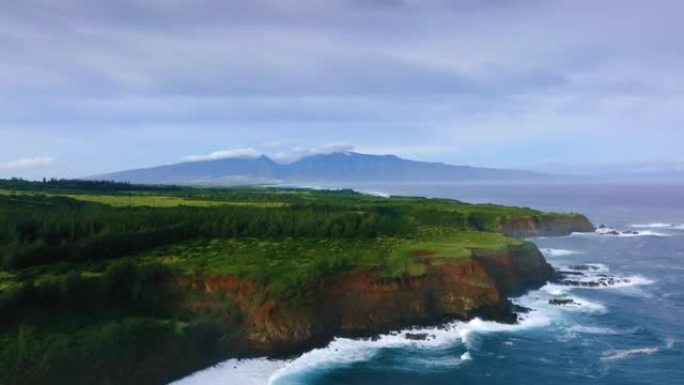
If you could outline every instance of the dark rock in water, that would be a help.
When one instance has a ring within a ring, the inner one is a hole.
[[[599,267],[592,265],[572,265],[574,266],[569,266],[570,269],[578,271],[595,271],[599,270]]]
[[[620,235],[621,233],[619,231],[613,230],[611,231],[610,231],[602,233],[602,234],[613,235]]]
[[[607,287],[616,285],[622,283],[628,283],[631,281],[629,279],[623,278],[612,277],[604,275],[600,275],[597,280],[589,281],[565,280],[560,282],[560,284],[568,286],[587,287]]]
[[[524,314],[528,313],[532,311],[532,309],[519,305],[515,305],[514,304],[513,309],[515,313]]]
[[[585,274],[581,272],[573,271],[561,271],[560,273],[565,276],[584,276]]]
[[[561,306],[570,305],[580,305],[572,299],[551,299],[550,301],[549,299],[549,304]]]
[[[429,335],[426,333],[406,333],[405,337],[410,340],[421,341],[427,340]]]
[[[598,229],[605,229],[608,227],[604,224],[602,224],[598,226]]]

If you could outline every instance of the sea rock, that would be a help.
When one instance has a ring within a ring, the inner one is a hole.
[[[429,335],[428,333],[406,333],[405,336],[406,339],[417,341],[423,341],[428,339]]]
[[[580,305],[572,299],[551,299],[550,301],[549,299],[549,304],[560,306],[575,305]]]

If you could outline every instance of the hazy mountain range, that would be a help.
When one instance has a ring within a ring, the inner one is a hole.
[[[485,168],[451,165],[439,163],[408,160],[392,155],[372,155],[353,152],[335,152],[328,154],[320,154],[305,157],[290,163],[278,163],[266,156],[230,158],[186,162],[147,168],[129,170],[100,175],[92,178],[135,183],[162,184],[205,184],[218,185],[272,183],[328,182],[376,181],[401,182],[435,182],[504,181],[545,181],[558,178],[550,174],[519,170]]]

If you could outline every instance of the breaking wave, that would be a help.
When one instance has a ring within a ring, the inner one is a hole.
[[[684,224],[674,224],[655,222],[656,223],[638,224],[634,224],[630,225],[631,228],[642,229],[663,229],[680,230],[684,230]]]
[[[564,249],[542,248],[541,250],[544,255],[548,257],[557,257],[568,256],[572,255],[583,254],[583,252],[572,250]]]
[[[620,360],[629,358],[636,355],[650,355],[655,354],[663,350],[663,349],[668,350],[673,348],[674,344],[674,340],[668,339],[664,346],[646,347],[630,349],[615,349],[609,350],[603,353],[601,360],[605,362]]]
[[[603,236],[608,237],[642,237],[646,236],[655,237],[668,237],[669,235],[665,233],[648,230],[618,230],[613,228],[607,227],[603,227],[591,232],[587,233],[583,232],[573,232],[570,236],[581,237]]]
[[[226,385],[230,384],[251,385],[262,385],[267,384],[272,373],[287,365],[289,361],[283,360],[270,360],[266,358],[257,358],[255,359],[247,359],[241,360],[233,359],[225,361],[211,368],[203,370],[183,379],[174,382],[168,385]]]

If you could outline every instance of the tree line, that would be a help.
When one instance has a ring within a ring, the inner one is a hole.
[[[299,205],[278,207],[227,206],[209,207],[193,207],[183,206],[167,208],[143,207],[113,207],[96,203],[82,202],[64,197],[9,195],[0,197],[0,257],[3,270],[62,261],[81,261],[116,258],[166,244],[195,238],[270,237],[375,237],[380,235],[399,236],[411,234],[416,228],[415,220],[390,208],[370,208],[363,210],[352,210],[330,206]]]

